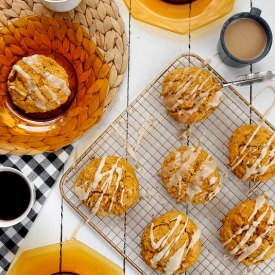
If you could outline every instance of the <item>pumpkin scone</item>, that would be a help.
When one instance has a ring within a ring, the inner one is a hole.
[[[222,94],[222,87],[216,78],[207,70],[199,67],[191,66],[192,67],[179,68],[172,71],[165,77],[162,86],[162,93],[164,105],[173,119],[182,124],[189,124],[198,122],[206,118],[217,108],[220,103]]]
[[[220,235],[220,239],[225,248],[229,250],[229,254],[235,257],[239,261],[247,265],[257,265],[271,258],[275,253],[275,215],[274,208],[268,205],[266,201],[264,194],[255,200],[247,200],[228,212],[228,213],[224,220]]]
[[[235,130],[232,135],[229,142],[229,164],[233,172],[238,178],[254,182],[263,181],[267,180],[275,176],[275,132],[272,132],[260,125],[243,125]]]
[[[105,217],[111,214],[118,216],[122,215],[128,209],[136,203],[139,197],[139,184],[132,166],[123,158],[115,156],[109,156],[92,160],[80,173],[77,177],[73,185],[73,190],[80,200],[96,215]]]
[[[182,213],[178,211],[170,211],[156,218],[149,224],[143,232],[141,240],[141,255],[146,264],[158,271],[163,272],[167,275],[178,274],[183,272],[192,266],[198,259],[200,254],[201,244],[200,240],[201,232],[197,227],[195,223]]]
[[[208,202],[214,198],[220,190],[220,186],[221,180],[219,176],[219,170],[217,164],[211,156],[200,147],[194,146],[184,146],[172,152],[167,156],[162,165],[161,172],[162,180],[168,192],[179,202],[187,202],[195,204]]]
[[[24,57],[14,65],[8,78],[8,90],[12,100],[15,105],[27,113],[42,113],[54,110],[66,102],[70,94],[68,75],[64,68],[57,63],[53,58],[35,54],[35,55]]]

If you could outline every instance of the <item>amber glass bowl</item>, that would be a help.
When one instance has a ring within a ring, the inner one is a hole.
[[[98,50],[85,31],[78,24],[49,17],[39,16],[23,17],[7,27],[0,30],[0,149],[0,154],[34,154],[44,152],[53,152],[75,141],[100,120],[103,113],[103,108],[109,81],[109,67]],[[7,89],[7,79],[14,64],[23,57],[34,54],[42,54],[53,58],[68,72],[71,94],[66,103],[56,110],[44,113],[28,114],[17,108],[10,99]]]
[[[189,1],[185,1],[185,3],[179,3],[183,1],[172,0],[168,1],[160,0],[124,0],[130,12],[134,18],[149,24],[181,34],[186,34],[189,30],[189,24],[191,31],[195,30],[210,23],[227,14],[232,10],[235,0],[199,0],[191,1],[191,10]],[[174,1],[174,3],[170,2]]]

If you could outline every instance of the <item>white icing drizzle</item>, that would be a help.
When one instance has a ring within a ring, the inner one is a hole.
[[[196,98],[194,107],[186,111],[187,110],[180,110],[178,113],[178,117],[181,122],[184,123],[189,119],[194,112],[198,111],[198,110],[203,103],[205,101],[206,101],[211,90],[215,89],[218,84],[217,85],[210,88],[203,93],[202,93]],[[205,112],[209,110],[210,109],[209,104],[212,102],[211,99],[205,107],[205,109],[203,112],[201,116],[203,116]],[[221,95],[223,93],[218,93],[222,90],[218,91],[217,90],[218,95]],[[214,100],[214,97],[213,98]]]
[[[175,158],[173,162],[172,162],[161,170],[161,175],[164,177],[168,176],[170,172],[176,168],[177,169],[173,174],[168,183],[167,186],[169,188],[173,186],[178,186],[178,200],[180,200],[185,194],[188,202],[192,201],[193,197],[197,194],[201,192],[201,185],[204,180],[209,176],[214,173],[217,168],[215,161],[208,155],[206,159],[202,163],[199,168],[196,174],[190,181],[186,183],[186,190],[183,194],[182,189],[182,180],[184,176],[198,157],[201,151],[201,147],[198,147],[198,150],[196,152],[194,146],[189,146],[186,151],[182,153],[178,151],[175,152]],[[211,196],[216,196],[220,189],[218,184]],[[209,180],[211,180],[211,185],[216,183],[218,179],[217,177],[213,177]]]
[[[45,103],[45,98],[42,94],[38,87],[33,83],[29,75],[18,65],[14,65],[13,68],[17,73],[18,73],[26,80],[27,84],[27,89],[29,96],[33,90],[36,94],[38,98],[38,101],[35,102],[35,105],[40,109],[44,111],[46,110]]]
[[[209,185],[214,185],[218,179],[218,177],[211,177],[209,181]]]
[[[267,248],[262,251],[253,261],[253,263],[258,263],[256,262],[261,261],[271,248],[273,248],[274,244],[275,246],[275,240],[272,245],[267,247]]]
[[[228,239],[224,244],[225,247],[228,243],[229,243],[236,237],[241,234],[245,231],[249,229],[249,225],[245,225],[245,226],[241,228],[237,231],[236,231],[234,235],[230,236],[232,237]]]
[[[264,195],[257,197],[253,211],[248,219],[249,222],[252,218],[254,218],[258,210],[261,209],[266,201],[265,195]],[[225,247],[228,243],[229,243],[236,237],[241,234],[245,231],[249,229],[250,227],[249,225],[245,225],[245,226],[239,229],[235,234],[231,236],[231,238],[227,240],[224,244]]]
[[[187,242],[186,240],[184,244],[184,245],[177,250],[173,256],[171,256],[164,270],[165,274],[168,275],[173,275],[176,270],[180,267],[181,263],[185,250]]]
[[[122,189],[120,201],[120,203],[124,208],[124,195],[125,189]]]
[[[181,75],[182,75],[180,79],[181,81],[185,77],[185,73],[189,70],[189,67],[185,67],[187,68],[184,68],[183,72],[180,72],[175,75],[168,83],[166,89],[162,92],[166,95],[168,92],[172,87],[177,78]],[[167,103],[169,106],[170,100],[168,99],[174,99],[172,94],[171,96],[163,102]],[[182,88],[185,84],[185,81],[183,84],[178,87],[177,87],[176,91],[178,91],[181,86]]]
[[[258,132],[260,129],[261,125],[260,123],[252,134],[251,136],[248,140],[245,145],[242,149],[239,155],[237,155],[235,159],[233,161],[231,165],[231,167],[234,167],[236,162],[238,161],[239,157],[242,157],[243,155],[243,154],[254,138],[255,136]]]
[[[58,104],[60,104],[60,102],[57,97],[57,96],[48,86],[44,85],[43,88],[44,86],[44,90],[45,88],[50,95],[53,100],[54,101]]]
[[[264,218],[266,215],[269,209],[269,207],[267,207],[267,208],[256,221],[252,222],[252,224],[250,225],[243,238],[237,245],[236,247],[229,252],[232,255],[236,255],[242,248],[247,242],[252,235],[253,237],[253,235],[256,230],[258,226]],[[244,248],[243,253],[245,253],[246,249],[247,248]]]
[[[211,108],[218,106],[220,102],[222,94],[223,94],[222,90],[217,91],[214,95],[214,96],[207,106],[207,110],[209,110]]]
[[[42,63],[39,62],[39,56],[36,54],[31,56],[22,58],[22,61],[29,66],[36,72],[44,77],[52,87],[59,89],[63,92],[68,96],[69,96],[71,92],[65,80],[62,79],[54,75],[49,73],[50,72],[42,73],[37,66],[38,66]]]
[[[235,160],[238,158],[235,159],[233,163],[235,164],[231,166],[231,169],[232,171],[241,163],[248,153],[249,153],[250,149],[248,149],[243,155],[243,156],[239,158],[239,160],[235,162]]]
[[[172,229],[168,232],[156,243],[154,240],[154,235],[153,233],[154,225],[152,222],[150,229],[150,239],[151,245],[154,250],[161,248],[161,250],[156,254],[154,256],[151,260],[151,262],[153,265],[157,264],[160,260],[164,259],[169,256],[170,251],[173,246],[180,238],[185,231],[189,221],[188,217],[183,227],[174,239],[172,239],[167,245],[168,239],[172,236],[179,226],[182,219],[182,215],[178,215],[176,219],[174,219],[175,223]],[[200,237],[201,232],[198,228],[193,234],[188,246],[186,250],[187,243],[187,239],[184,243],[169,259],[167,264],[164,270],[166,275],[172,275],[180,267],[181,263],[188,253],[191,248],[196,244]]]
[[[255,204],[254,209],[249,218],[248,217],[248,221],[249,221],[255,216],[259,209],[261,209],[264,205],[266,201],[265,195],[260,195],[262,196],[257,197]]]
[[[162,171],[164,176],[166,175],[166,168],[169,172],[169,170],[174,169],[176,164],[180,162],[180,168],[174,173],[173,174],[169,181],[167,185],[168,188],[178,185],[178,192],[179,200],[182,194],[182,179],[188,170],[196,160],[200,153],[201,149],[199,146],[197,151],[195,151],[195,147],[191,146],[189,146],[187,150],[182,154],[179,151],[175,156],[175,162],[169,165]]]
[[[25,97],[28,95],[16,87],[14,86],[9,86],[9,91],[12,90],[16,91],[18,93],[22,96]]]
[[[253,261],[253,263],[255,263],[262,260],[267,253],[275,244],[275,240],[274,239],[273,243],[260,253]],[[268,225],[273,225],[275,217],[274,209],[270,208],[270,216],[267,222]],[[266,233],[270,233],[274,228],[275,230],[275,226],[269,226],[266,230],[265,234]]]
[[[199,86],[198,84],[195,88],[193,88],[189,95],[185,95],[183,99],[179,100],[180,97],[185,93],[188,88],[192,83],[199,75],[202,70],[203,69],[199,69],[194,75],[190,75],[185,81],[176,88],[175,93],[168,98],[164,100],[164,104],[165,104],[168,110],[172,110],[172,111],[176,109],[180,103],[181,103],[185,100],[189,99],[196,91]],[[173,79],[170,81],[173,85],[173,82],[176,80]],[[184,70],[183,77],[185,72]]]
[[[257,237],[253,244],[250,244],[252,245],[246,247],[237,259],[240,261],[244,260],[246,258],[259,248],[262,243],[264,237],[270,234],[270,233],[275,227],[275,226],[267,226],[267,227],[264,233]]]
[[[264,237],[265,237],[271,233],[271,231],[275,229],[275,226],[273,225],[275,218],[275,214],[272,208],[267,206],[266,210],[259,216],[257,220],[250,225],[246,225],[238,230],[233,236],[224,243],[224,247],[229,243],[236,237],[240,235],[244,232],[246,232],[244,236],[240,242],[229,252],[231,255],[235,255],[239,254],[237,260],[242,261],[245,259],[255,251],[259,248],[262,243]],[[258,236],[255,240],[250,246],[246,245],[247,241],[252,237],[257,228],[267,214],[270,210],[270,215],[267,221],[267,226],[264,233]],[[248,219],[249,222],[265,204],[266,199],[264,194],[256,199],[255,205],[253,211]],[[275,243],[275,239],[274,242],[263,251],[255,258],[253,262],[255,263],[263,258],[269,250]]]
[[[29,65],[30,67],[36,71],[37,68],[32,65],[38,65],[40,64],[39,59],[37,54],[34,55],[26,57],[23,57],[22,60],[25,64]]]
[[[169,111],[177,111],[178,106],[186,100],[189,105],[191,101],[195,100],[195,105],[191,109],[187,110],[182,110],[177,112],[180,122],[185,123],[193,113],[197,111],[203,103],[208,97],[210,91],[220,85],[218,83],[213,87],[211,87],[205,91],[197,95],[196,91],[201,90],[212,77],[210,76],[204,80],[202,84],[198,84],[187,94],[181,99],[180,98],[186,91],[191,84],[198,78],[200,74],[203,69],[199,69],[195,74],[188,77],[183,81],[186,71],[190,69],[186,67],[182,74],[181,78],[182,82],[176,89],[173,94],[164,99],[164,104]],[[220,103],[220,99],[222,95],[222,90],[216,92],[212,99],[209,101],[206,107],[206,111],[211,108],[215,107]],[[164,95],[166,95],[168,91],[173,85],[173,84],[179,76],[177,73],[169,82],[166,88],[163,92]]]
[[[150,232],[150,240],[152,248],[156,250],[157,249],[165,246],[168,240],[172,235],[179,225],[182,218],[181,214],[180,216],[179,214],[175,220],[176,221],[172,229],[167,233],[156,243],[154,240],[154,236],[153,232],[154,226],[153,222],[151,225]]]
[[[201,186],[202,182],[209,176],[214,173],[217,168],[217,166],[214,160],[212,160],[209,154],[207,157],[202,163],[199,168],[199,172],[198,170],[196,174],[188,183],[187,181],[186,191],[187,201],[192,201],[192,200],[194,196],[202,191]]]
[[[52,87],[57,88],[64,92],[67,96],[69,96],[71,92],[68,86],[67,85],[66,81],[58,77],[47,72],[41,75],[43,75],[43,76],[48,82]]]
[[[83,185],[79,186],[75,186],[74,189],[75,194],[76,194],[81,201],[86,200],[88,196],[89,193],[87,192],[82,188],[85,184],[85,182]]]
[[[275,138],[275,131],[268,141],[262,149],[259,157],[255,160],[254,164],[250,167],[246,166],[246,171],[242,179],[243,180],[247,180],[251,175],[258,174],[264,174],[266,171],[267,170],[266,165],[264,166],[258,167],[266,155],[271,145],[272,147],[272,143]],[[271,166],[274,162],[275,164],[275,157],[274,159],[275,153],[275,147],[271,150],[269,160],[269,166],[271,161]]]
[[[164,239],[162,242],[160,247],[163,248],[158,253],[154,255],[155,256],[151,259],[151,263],[154,265],[157,264],[160,260],[164,259],[169,255],[170,251],[173,246],[179,239],[183,233],[184,233],[188,223],[188,217],[183,227],[175,238],[173,239],[167,244],[168,238],[164,238]],[[173,233],[176,230],[179,225],[179,222],[176,228],[175,225],[170,232],[167,233],[171,236],[174,233],[170,234],[170,233],[173,229]],[[153,237],[153,232],[151,235],[151,231],[153,231],[153,230],[151,226],[150,233],[150,239],[152,235]]]
[[[157,123],[157,120],[154,120],[154,118],[149,116],[150,117],[147,117],[144,123],[140,125],[140,126],[137,131],[137,138],[134,146],[131,146],[120,131],[118,124],[112,125],[113,128],[118,135],[121,139],[122,140],[124,149],[125,149],[133,160],[135,164],[135,166],[142,177],[145,177],[142,173],[140,164],[139,164],[137,156],[137,152],[141,145],[144,138],[145,133],[149,131],[150,127]]]
[[[182,128],[180,125],[179,128],[178,139],[183,141],[184,139],[188,139],[190,137],[192,130],[192,124],[188,125],[187,126],[187,127]]]
[[[246,167],[246,172],[242,179],[248,179],[251,175],[256,174],[262,175],[266,172],[269,167],[275,164],[275,148],[272,148],[272,149],[270,153],[270,157],[266,165],[263,166],[259,166],[259,165],[262,160],[265,156],[267,152],[268,148],[272,145],[272,141],[274,138],[274,133],[267,143],[263,148],[261,153],[259,157],[256,161],[257,165],[253,164],[253,168]],[[249,151],[247,148],[250,144],[264,123],[266,118],[271,112],[275,106],[275,101],[274,99],[271,105],[264,114],[262,119],[260,123],[257,126],[255,130],[242,149],[239,155],[237,155],[230,166],[232,171],[240,164]],[[268,147],[267,148],[268,144],[270,144],[269,147]]]
[[[111,199],[111,204],[110,202],[109,210],[108,212],[110,213],[114,202],[115,200],[115,196],[119,186],[119,182],[120,182],[122,177],[123,165],[121,168],[119,167],[116,168],[117,178],[115,184],[115,192],[114,190],[113,195]],[[123,191],[125,190],[124,188]]]
[[[275,217],[275,213],[274,213],[273,209],[269,209],[271,210],[270,216],[267,222],[268,225],[273,225]]]
[[[121,180],[122,174],[122,167],[118,167],[118,164],[121,159],[120,157],[116,162],[111,168],[111,169],[106,171],[102,173],[102,170],[106,162],[107,157],[103,157],[101,160],[96,172],[92,183],[88,182],[90,181],[85,181],[82,185],[74,187],[74,191],[81,201],[82,200],[87,200],[91,192],[97,188],[98,184],[102,181],[105,176],[107,176],[103,183],[102,184],[101,188],[102,194],[101,192],[100,196],[94,205],[92,211],[92,213],[96,214],[99,209],[100,205],[101,202],[104,196],[110,187],[111,186],[114,173],[118,174],[117,175],[117,178],[115,184],[115,190],[111,199],[111,202],[108,210],[110,214],[110,212],[115,201],[114,197],[118,189],[120,180]],[[89,184],[89,187],[86,192],[83,188],[85,185]],[[122,191],[124,194],[124,187]]]
[[[186,254],[187,255],[189,251],[197,242],[200,238],[201,234],[201,231],[198,227],[195,232],[193,234],[191,240],[187,249]]]
[[[217,189],[214,189],[210,194],[209,192],[208,199],[211,200],[218,194],[221,189],[221,187],[219,185],[215,188]]]

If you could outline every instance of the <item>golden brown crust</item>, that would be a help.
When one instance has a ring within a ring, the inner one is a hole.
[[[251,167],[256,161],[260,157],[261,153],[273,134],[272,132],[263,127],[260,127],[259,130],[254,137],[242,154],[241,153],[245,145],[246,145],[258,126],[259,125],[243,125],[235,130],[232,135],[229,142],[229,164],[233,169],[234,174],[241,179],[245,176],[247,169]],[[275,162],[262,174],[254,173],[249,176],[247,180],[255,182],[260,181],[264,181],[269,179],[275,176]],[[270,156],[271,151],[275,146],[275,138],[269,147],[264,157],[256,167],[260,171],[261,167],[264,167],[270,163],[275,158]],[[244,155],[244,158],[239,162],[239,161]],[[235,164],[239,164],[235,167],[234,166]]]
[[[139,197],[139,184],[133,168],[125,159],[115,156],[107,156],[101,171],[99,168],[100,164],[103,164],[103,158],[93,159],[81,172],[74,183],[74,189],[77,194],[85,205],[92,210],[96,210],[96,215],[107,217],[110,213],[119,216],[126,212],[128,209],[136,203]],[[98,183],[96,187],[92,188],[90,187],[96,182],[95,177],[97,172],[97,178],[100,172],[105,174]],[[82,199],[80,190],[76,187],[81,187],[86,193],[89,187],[90,189],[87,199]],[[108,173],[112,171],[112,168],[114,171],[111,177],[110,185],[104,193],[104,187],[108,182]],[[100,204],[97,210],[96,204],[98,201]],[[100,200],[102,194],[104,195]]]
[[[53,58],[41,55],[37,55],[39,63],[30,66],[24,62],[24,58],[16,63],[11,72],[8,79],[8,90],[12,100],[15,105],[27,113],[41,113],[53,110],[57,108],[66,102],[69,96],[68,92],[61,89],[50,84],[46,78],[41,75],[48,73],[65,81],[66,85],[69,85],[68,75],[64,68],[59,65]],[[16,71],[15,66],[19,66],[30,78],[30,80],[34,89],[30,89],[30,84],[26,78],[20,73]]]
[[[156,270],[160,271],[164,271],[170,258],[175,254],[175,252],[179,249],[186,243],[186,248],[187,248],[193,236],[195,231],[197,230],[197,227],[189,218],[186,226],[185,231],[180,237],[177,242],[172,245],[169,253],[167,257],[162,259],[156,263],[152,263],[152,258],[160,252],[162,248],[154,249],[152,246],[150,237],[151,225],[153,222],[153,230],[154,240],[156,243],[166,234],[170,232],[175,225],[176,219],[180,214],[181,217],[180,224],[169,238],[167,244],[174,240],[179,234],[184,227],[188,217],[182,213],[178,211],[170,211],[156,218],[149,224],[143,232],[141,240],[141,255],[146,264]],[[183,272],[189,268],[197,261],[200,254],[200,250],[201,246],[200,240],[198,240],[191,249],[187,253],[187,249],[185,249],[185,252],[181,260],[181,263],[179,267],[173,274],[178,274]]]
[[[221,180],[219,176],[219,171],[218,167],[213,159],[209,154],[199,147],[193,146],[184,146],[173,151],[167,156],[162,165],[161,174],[163,183],[167,190],[177,201],[184,202],[190,202],[194,204],[205,203],[213,199],[220,189]],[[193,157],[193,161],[187,165],[187,164]],[[175,155],[179,154],[180,158]],[[179,161],[175,161],[177,157]],[[208,173],[204,173],[208,171]]]
[[[218,81],[208,70],[197,67],[190,67],[186,68],[179,68],[172,71],[165,77],[162,87],[162,94],[165,105],[170,115],[177,121],[184,124],[189,124],[198,122],[208,117],[218,106],[220,102],[221,92],[221,86]],[[175,95],[181,91],[180,96]]]
[[[256,239],[262,234],[264,235],[262,241],[257,249],[256,249],[249,255],[244,259],[240,261],[247,265],[256,265],[261,263],[267,260],[275,254],[275,247],[274,243],[275,235],[275,221],[268,225],[267,223],[270,218],[273,210],[274,213],[274,207],[269,206],[265,203],[262,208],[259,209],[254,217],[249,221],[249,218],[253,212],[255,205],[255,200],[246,200],[246,201],[236,206],[234,209],[230,210],[224,219],[223,226],[220,233],[220,239],[223,244],[229,240],[235,234],[241,231],[247,225],[250,229],[254,223],[255,226],[261,215],[265,214],[260,224],[256,226],[254,233],[234,256],[235,258],[239,257],[246,247],[255,244]],[[227,250],[231,251],[243,240],[249,229],[245,229],[241,234],[239,234],[224,246]],[[271,248],[267,252],[263,257],[259,257],[260,254],[269,247]],[[264,234],[268,227],[274,228],[268,234]]]

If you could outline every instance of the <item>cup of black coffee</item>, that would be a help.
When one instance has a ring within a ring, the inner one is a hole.
[[[14,225],[20,222],[27,216],[31,209],[33,205],[35,198],[34,186],[27,178],[23,173],[16,169],[8,167],[0,167],[0,227],[6,227]]]
[[[267,55],[271,48],[273,39],[272,32],[268,24],[261,16],[261,10],[257,8],[253,7],[250,12],[244,12],[236,14],[230,17],[224,24],[221,31],[218,47],[219,53],[224,63],[235,67],[239,67],[258,62]]]

